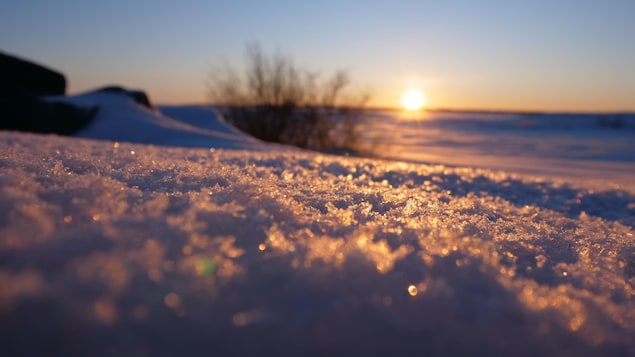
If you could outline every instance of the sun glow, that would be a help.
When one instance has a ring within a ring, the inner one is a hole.
[[[420,110],[425,107],[426,103],[426,99],[424,94],[421,90],[415,89],[409,89],[402,94],[401,99],[401,105],[403,109],[410,111],[416,111]]]

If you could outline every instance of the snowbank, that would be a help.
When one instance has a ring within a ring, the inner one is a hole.
[[[151,356],[196,355],[268,355],[272,356],[377,355],[525,355],[626,356],[635,354],[635,194],[617,189],[591,188],[576,182],[550,182],[483,170],[336,157],[269,147],[259,150],[194,149],[0,132],[0,344],[4,355],[128,355]]]
[[[97,107],[99,110],[92,124],[75,134],[79,137],[170,146],[190,147],[260,149],[266,147],[263,143],[238,131],[227,124],[210,108],[202,107],[183,107],[176,112],[173,107],[167,106],[152,110],[138,104],[124,92],[111,92],[97,91],[69,97],[52,97],[48,100],[68,102],[81,107]],[[181,118],[172,118],[169,114],[178,114]]]

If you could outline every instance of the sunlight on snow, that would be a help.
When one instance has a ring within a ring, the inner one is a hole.
[[[352,328],[362,331],[379,326],[401,331],[433,331],[434,341],[473,337],[497,347],[501,339],[538,354],[542,351],[538,342],[561,336],[580,342],[580,353],[627,344],[635,332],[635,300],[632,193],[598,187],[582,187],[481,170],[335,157],[300,152],[294,153],[191,150],[147,146],[79,141],[57,153],[49,147],[62,147],[61,138],[45,137],[39,149],[23,150],[20,136],[3,153],[2,206],[12,223],[1,225],[0,250],[14,268],[0,267],[0,312],[11,315],[25,300],[54,298],[52,303],[85,315],[86,332],[101,333],[93,326],[117,327],[131,333],[127,326],[204,326],[206,331],[220,331],[235,343],[241,331],[259,331],[271,341],[295,332],[318,346],[325,321],[335,335]],[[42,259],[43,251],[59,254],[59,259]],[[402,335],[385,335],[400,342]]]

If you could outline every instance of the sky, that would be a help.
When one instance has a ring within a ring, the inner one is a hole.
[[[422,89],[430,107],[456,109],[569,111],[635,111],[635,0],[444,1],[370,0],[273,1],[253,0],[213,1],[113,0],[107,1],[24,0],[0,2],[0,51],[27,58],[61,71],[67,76],[69,94],[81,92],[105,85],[116,84],[145,90],[153,102],[165,104],[207,103],[209,97],[206,83],[212,70],[225,63],[243,68],[246,44],[258,42],[267,53],[277,51],[293,58],[297,65],[326,75],[340,69],[348,71],[357,89],[371,92],[371,106],[397,106],[403,92],[410,88]]]

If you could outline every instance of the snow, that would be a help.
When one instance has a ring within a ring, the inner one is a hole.
[[[95,119],[89,126],[76,134],[80,137],[151,144],[191,147],[209,147],[256,149],[262,147],[262,143],[237,131],[216,117],[212,109],[201,107],[185,107],[178,112],[182,119],[178,120],[168,116],[174,110],[170,107],[163,107],[167,115],[158,110],[152,110],[137,104],[123,92],[90,92],[70,97],[49,97],[50,101],[65,101],[79,106],[90,107],[99,106],[99,111]],[[205,121],[205,116],[217,119]]]
[[[574,114],[558,113],[536,114],[442,112],[427,112],[417,115],[404,116],[394,112],[374,112],[368,122],[371,129],[366,132],[367,140],[377,147],[377,153],[380,157],[426,163],[435,162],[449,165],[478,167],[547,177],[595,179],[633,188],[632,178],[635,173],[635,114]]]
[[[161,107],[155,112],[138,107],[122,97],[94,93],[66,100],[102,105],[97,121],[77,138],[0,131],[0,344],[4,355],[124,355],[157,356],[187,355],[292,356],[352,355],[466,355],[635,356],[635,192],[619,175],[603,180],[561,167],[566,177],[526,175],[483,168],[325,155],[261,143],[227,127],[213,111],[198,107]],[[531,159],[518,155],[516,167]],[[602,165],[630,164],[605,160]],[[413,132],[392,133],[403,138]],[[485,134],[476,130],[463,136]]]

